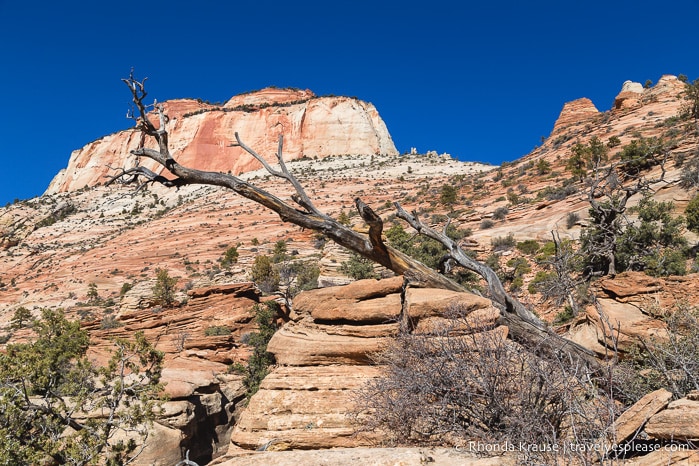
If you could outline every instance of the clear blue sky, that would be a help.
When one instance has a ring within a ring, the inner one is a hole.
[[[41,195],[54,175],[67,164],[71,151],[104,135],[131,126],[124,116],[129,106],[129,93],[121,81],[134,66],[138,76],[149,76],[150,95],[160,100],[188,97],[221,102],[238,93],[269,86],[309,88],[317,94],[353,95],[376,105],[401,153],[412,147],[450,153],[460,159],[496,163],[513,160],[529,152],[550,131],[565,101],[589,96],[600,110],[607,110],[625,80],[656,82],[662,74],[685,74],[692,80],[699,77],[699,0],[655,1],[480,1],[288,1],[83,1],[0,0],[0,87],[3,116],[0,125],[0,203]]]

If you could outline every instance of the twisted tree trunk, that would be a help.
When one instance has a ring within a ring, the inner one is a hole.
[[[176,187],[194,184],[222,186],[277,213],[283,221],[319,232],[340,245],[405,277],[408,286],[437,288],[458,291],[466,291],[463,287],[411,257],[385,244],[382,238],[383,223],[380,217],[358,197],[354,201],[361,218],[370,226],[368,237],[353,230],[320,211],[308,196],[302,186],[286,167],[282,156],[283,139],[280,134],[276,156],[279,166],[278,170],[269,165],[265,159],[241,141],[239,134],[235,133],[237,145],[258,160],[271,175],[284,179],[294,187],[295,193],[292,198],[296,205],[288,204],[274,195],[233,175],[194,169],[180,165],[171,155],[168,147],[167,118],[164,114],[162,105],[153,104],[160,125],[156,128],[148,116],[144,80],[139,82],[132,75],[124,81],[131,91],[136,111],[133,117],[143,135],[140,147],[131,152],[135,155],[152,159],[167,169],[175,178],[167,178],[143,167],[122,168],[106,182],[138,183],[138,191],[149,183],[158,183],[168,187]],[[485,279],[491,298],[501,310],[501,322],[509,327],[512,338],[532,350],[546,353],[563,351],[576,360],[583,360],[591,369],[599,369],[599,363],[588,350],[555,334],[529,310],[506,292],[496,274],[488,267],[470,258],[445,233],[439,233],[423,224],[417,217],[406,212],[396,203],[399,217],[405,220],[420,233],[435,239],[444,245],[452,258],[462,266],[479,274]],[[158,150],[142,147],[146,136],[153,137],[158,144]]]

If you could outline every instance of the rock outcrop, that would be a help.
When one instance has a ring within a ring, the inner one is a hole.
[[[284,152],[287,160],[303,158],[321,158],[333,155],[355,154],[371,156],[381,154],[397,156],[398,153],[383,121],[372,104],[348,97],[317,97],[312,92],[282,89],[265,89],[260,91],[232,98],[221,106],[184,99],[167,101],[163,104],[169,119],[168,128],[171,154],[180,163],[188,167],[217,172],[228,172],[235,175],[258,169],[261,165],[239,147],[235,147],[234,133],[238,132],[244,142],[270,161],[274,160],[280,135],[284,135]],[[72,191],[105,182],[112,170],[108,167],[133,167],[137,160],[129,152],[137,148],[142,140],[139,132],[129,129],[106,136],[73,152],[67,166],[52,181],[46,194]],[[164,170],[151,161],[143,160],[142,165],[160,173]]]
[[[641,272],[625,272],[613,277],[604,277],[596,282],[593,291],[597,298],[597,306],[588,306],[583,314],[571,323],[567,337],[604,357],[615,345],[620,352],[628,352],[639,340],[654,341],[668,339],[666,326],[660,318],[672,313],[676,307],[699,301],[699,283],[694,276],[657,278],[649,276]]]
[[[556,136],[572,125],[576,125],[590,120],[601,113],[599,111],[589,98],[580,98],[565,104],[557,120],[554,125],[551,136]]]
[[[231,436],[232,452],[263,447],[268,450],[307,449],[366,446],[375,444],[382,439],[380,433],[355,435],[357,428],[350,417],[357,389],[381,372],[372,362],[372,354],[381,350],[398,331],[402,313],[418,328],[443,315],[449,307],[457,305],[470,315],[477,315],[479,323],[492,326],[499,314],[490,301],[472,294],[428,289],[408,289],[401,300],[403,281],[402,276],[381,280],[361,280],[348,285],[304,292],[296,298],[293,319],[274,335],[267,348],[274,354],[279,366],[264,379],[258,392],[253,397]]]

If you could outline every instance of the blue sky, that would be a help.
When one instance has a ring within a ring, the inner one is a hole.
[[[131,126],[124,116],[129,106],[129,92],[120,81],[134,66],[137,76],[149,76],[150,95],[160,100],[187,97],[223,102],[235,94],[269,86],[308,88],[319,94],[351,95],[376,104],[400,152],[414,148],[450,153],[460,159],[498,163],[521,157],[548,135],[565,101],[589,96],[600,110],[608,110],[625,80],[656,82],[662,74],[685,74],[692,80],[699,77],[699,0],[655,1],[469,1],[268,1],[65,1],[0,0],[0,88],[3,116],[0,125],[0,204],[41,195],[54,175],[66,165],[72,151],[104,135]]]

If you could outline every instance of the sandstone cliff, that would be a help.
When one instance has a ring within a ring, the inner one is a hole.
[[[284,240],[295,258],[315,261],[321,268],[321,284],[341,284],[351,281],[339,271],[348,254],[289,224],[257,205],[218,188],[189,186],[173,192],[157,186],[133,196],[129,186],[99,187],[108,171],[105,165],[121,166],[134,163],[127,152],[139,144],[135,132],[123,131],[94,142],[74,153],[67,169],[55,177],[45,196],[0,209],[0,335],[10,335],[9,321],[15,309],[24,305],[36,315],[41,307],[64,307],[71,318],[81,318],[93,336],[95,358],[103,357],[110,337],[143,329],[167,355],[165,378],[172,398],[157,430],[162,451],[151,451],[153,461],[172,465],[187,447],[199,458],[212,458],[239,447],[253,449],[277,438],[287,439],[276,448],[309,448],[368,444],[351,437],[351,427],[341,413],[353,387],[378,373],[366,357],[395,333],[400,300],[395,281],[374,300],[360,299],[356,288],[341,287],[313,292],[299,299],[297,311],[271,344],[280,362],[241,418],[241,381],[226,372],[226,365],[247,357],[242,335],[252,330],[250,307],[261,299],[249,283],[251,265],[258,254],[270,254],[276,241]],[[320,160],[296,160],[288,165],[323,211],[335,216],[353,211],[352,198],[360,196],[388,221],[394,212],[390,201],[400,200],[408,210],[419,209],[424,220],[440,228],[449,215],[453,224],[472,232],[462,243],[482,260],[497,255],[505,273],[513,273],[508,259],[524,258],[532,265],[516,295],[550,321],[561,309],[526,291],[537,270],[535,257],[513,249],[494,251],[492,240],[512,233],[516,241],[548,241],[552,230],[576,241],[588,217],[583,185],[568,185],[565,164],[573,144],[597,136],[605,142],[614,135],[624,144],[640,136],[659,136],[675,129],[670,125],[680,106],[681,81],[666,75],[652,88],[626,83],[613,103],[610,111],[600,111],[586,98],[565,105],[549,139],[525,158],[497,167],[470,164],[432,155],[398,156],[385,128],[372,105],[344,97],[318,98],[308,91],[270,89],[235,97],[222,106],[189,100],[167,101],[173,152],[180,162],[202,169],[237,173],[285,199],[292,193],[277,180],[267,178],[250,159],[231,146],[234,131],[265,157],[274,155],[279,131],[284,131],[286,159],[316,158]],[[677,297],[697,301],[697,275],[659,279],[630,274],[603,280],[594,288],[603,311],[619,322],[622,349],[640,335],[662,337],[665,329],[656,318],[656,306],[670,307]],[[602,354],[601,323],[594,307],[560,329],[582,344]],[[160,266],[178,278],[178,308],[162,310],[152,302],[153,271]],[[656,190],[658,200],[673,200],[679,214],[691,196],[676,184],[682,167],[671,160],[667,167],[667,183]],[[115,306],[86,306],[88,283],[95,283],[101,297],[116,301]],[[450,207],[439,205],[440,189],[446,183],[459,189],[458,203]],[[225,248],[238,243],[239,261],[228,270],[218,263]],[[672,154],[691,154],[697,151],[696,139],[679,139]],[[285,464],[283,457],[245,461],[241,455],[228,464]],[[230,336],[206,336],[207,327],[227,326]],[[434,298],[413,290],[409,296],[418,304]],[[658,423],[668,424],[664,414],[648,427],[651,433],[659,432]],[[542,159],[550,164],[550,172],[538,173],[535,164]],[[432,453],[418,456],[405,464],[419,464]],[[17,331],[9,342],[20,341],[28,335]],[[350,217],[353,228],[365,228],[357,217]],[[684,403],[674,403],[668,411],[683,411]],[[515,203],[507,199],[508,190],[520,197]],[[579,219],[568,226],[566,219],[573,212]],[[497,208],[507,208],[504,219],[495,215]],[[120,290],[127,283],[134,287],[121,297]]]
[[[238,147],[231,147],[235,142],[234,133],[238,131],[243,141],[269,160],[273,162],[280,134],[284,136],[284,150],[288,160],[300,158],[321,158],[333,155],[357,154],[366,155],[398,155],[397,151],[383,121],[372,104],[348,97],[319,97],[308,91],[268,88],[252,93],[233,97],[222,106],[185,99],[168,101],[163,104],[169,119],[171,153],[179,163],[198,169],[238,174],[260,168],[260,164]],[[130,129],[111,134],[88,144],[72,153],[67,167],[55,176],[45,194],[73,191],[104,182],[110,171],[109,167],[132,167],[136,161],[129,151],[138,147],[141,135]],[[145,162],[144,166],[155,168],[152,162]]]

